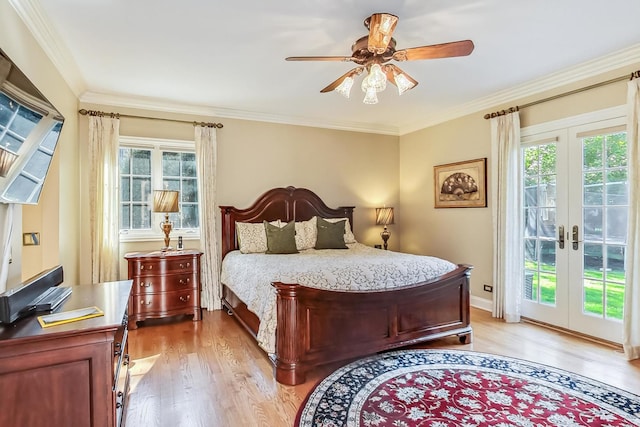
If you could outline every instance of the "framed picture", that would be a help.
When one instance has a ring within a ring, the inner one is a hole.
[[[483,207],[487,207],[486,184],[486,158],[472,160],[435,166],[434,165],[435,208]]]

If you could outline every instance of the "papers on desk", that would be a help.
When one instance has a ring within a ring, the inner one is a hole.
[[[51,314],[38,316],[38,321],[43,328],[87,319],[96,317],[103,316],[104,312],[97,307],[94,306]]]

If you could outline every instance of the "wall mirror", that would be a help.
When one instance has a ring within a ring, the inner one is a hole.
[[[42,190],[64,121],[63,117],[19,69],[4,52],[0,49],[0,203],[37,204]]]

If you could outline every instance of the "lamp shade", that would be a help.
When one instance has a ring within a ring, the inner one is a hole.
[[[15,161],[18,157],[18,155],[1,146],[0,147],[0,177],[6,177]]]
[[[154,197],[153,212],[179,212],[179,192],[172,190],[154,190]]]
[[[382,208],[376,208],[376,225],[383,225],[394,224],[394,207],[384,207]]]

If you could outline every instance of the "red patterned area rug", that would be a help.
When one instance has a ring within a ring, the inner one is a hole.
[[[640,396],[570,372],[518,359],[476,352],[452,350],[407,350],[384,353],[357,361],[339,369],[320,382],[310,393],[298,412],[295,425],[299,427],[338,427],[343,426],[384,427],[455,427],[495,426],[502,427],[581,426],[640,426]]]

